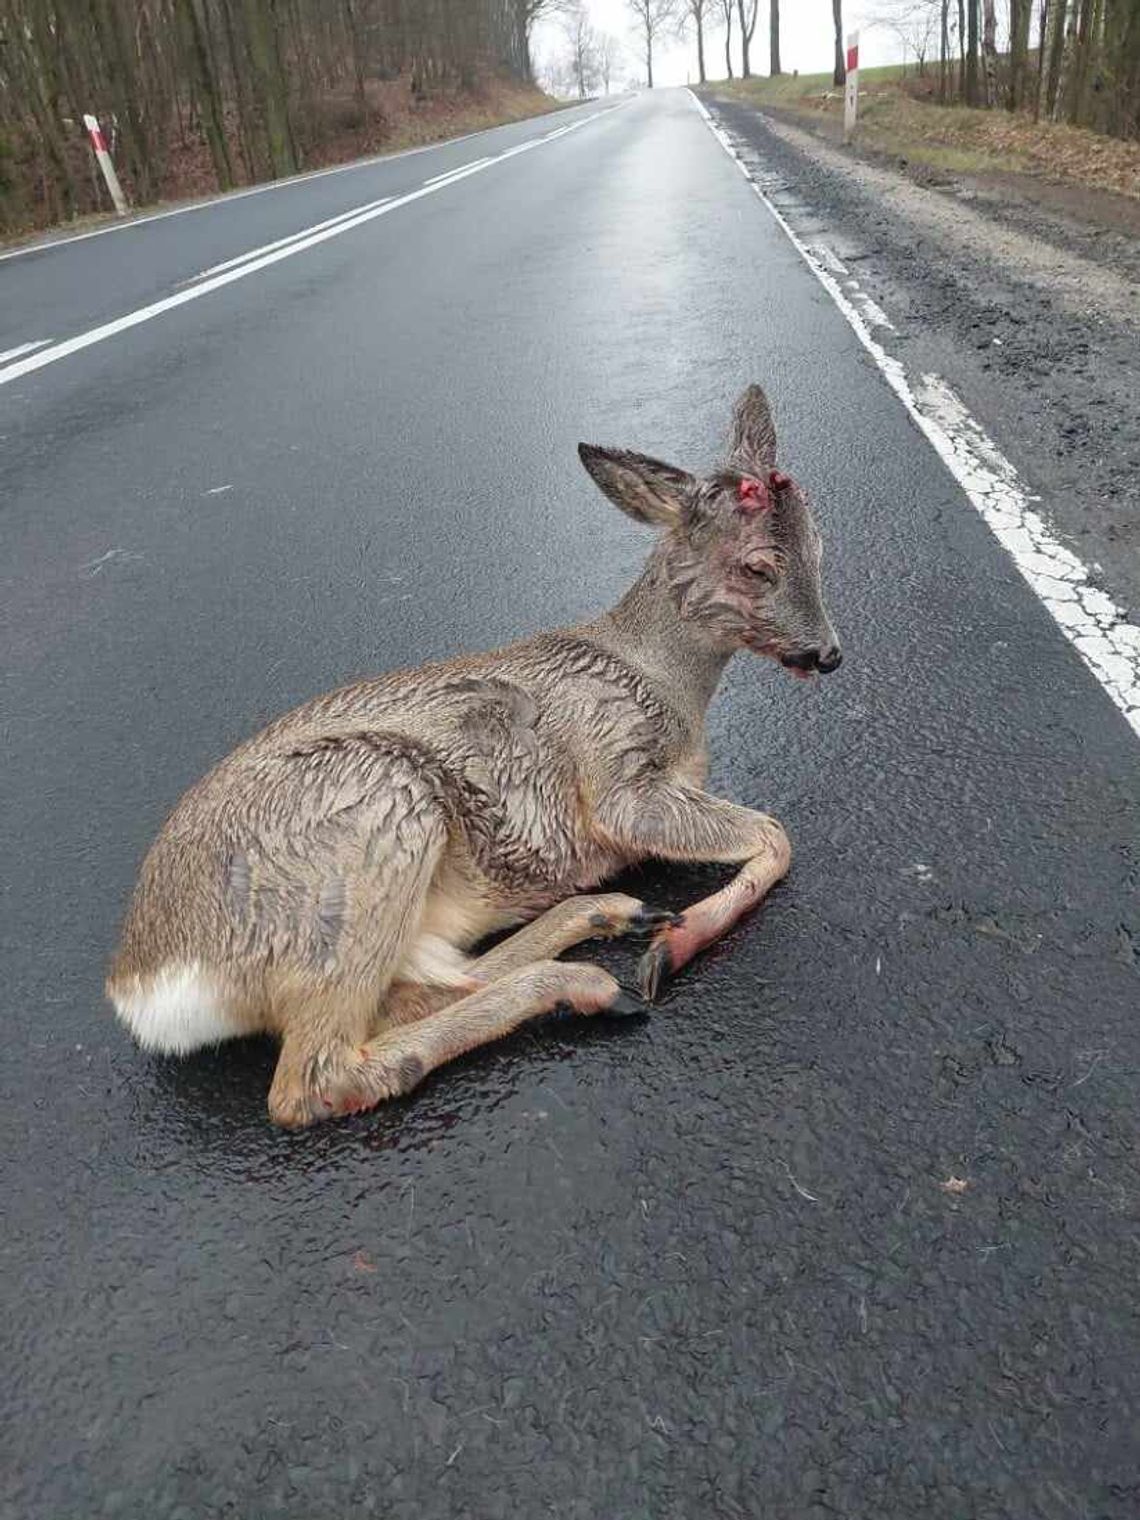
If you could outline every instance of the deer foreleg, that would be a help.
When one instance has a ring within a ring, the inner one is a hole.
[[[615,843],[643,855],[678,861],[743,862],[743,868],[726,887],[686,908],[681,921],[659,929],[639,968],[639,983],[646,998],[653,1001],[666,979],[675,974],[701,950],[718,939],[745,914],[755,907],[788,871],[791,859],[790,843],[782,826],[770,816],[723,800],[683,784],[667,783],[648,789],[612,794],[598,811],[598,824]]]
[[[626,935],[646,935],[679,921],[679,915],[654,909],[635,898],[619,893],[601,893],[576,896],[557,904],[477,959],[470,968],[473,977],[488,983],[494,982],[513,971],[540,960],[551,959],[581,942],[596,938],[614,938]]]

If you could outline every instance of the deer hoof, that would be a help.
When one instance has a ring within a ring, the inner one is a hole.
[[[634,899],[617,894],[611,894],[598,900],[600,907],[589,915],[589,925],[600,937],[637,936],[649,936],[661,929],[678,925],[682,919],[680,915],[651,907]]]
[[[629,932],[636,935],[651,935],[663,929],[680,927],[684,921],[684,914],[654,908],[644,904],[630,919]]]
[[[649,1009],[641,997],[624,989],[620,989],[611,1003],[602,1011],[604,1017],[644,1017],[648,1015]]]
[[[645,953],[641,959],[638,970],[638,982],[643,997],[651,1004],[655,1001],[663,985],[668,979],[672,971],[671,959],[667,942],[658,939]]]

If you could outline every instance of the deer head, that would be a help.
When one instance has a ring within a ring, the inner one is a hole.
[[[704,478],[638,453],[579,444],[579,455],[588,472],[610,500],[634,519],[665,531],[660,552],[664,582],[681,616],[700,637],[724,652],[743,647],[773,658],[798,676],[835,671],[843,656],[823,603],[820,577],[821,543],[803,488],[776,467],[776,432],[765,395],[757,384],[744,391],[734,408],[730,451],[726,465]]]

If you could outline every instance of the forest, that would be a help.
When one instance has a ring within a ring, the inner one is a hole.
[[[209,167],[208,191],[286,175],[308,166],[332,138],[358,140],[361,149],[384,143],[384,84],[398,83],[412,105],[443,91],[477,91],[492,79],[531,84],[530,35],[536,21],[556,0],[0,0],[0,229],[50,225],[104,206],[83,126],[85,112],[98,116],[132,203],[142,205],[170,192],[171,165],[194,144]]]
[[[1020,110],[1123,137],[1140,136],[1140,0],[907,0],[883,0],[859,10],[865,35],[889,33],[926,68],[928,62],[938,68],[941,100],[975,107]],[[749,59],[762,15],[761,0],[627,0],[651,58],[653,39],[672,21],[695,37],[700,81],[706,80],[706,44],[712,32],[723,34],[726,71],[731,79],[733,31],[739,39],[742,76],[755,72]],[[821,33],[833,48],[835,85],[845,83],[843,0],[815,0]],[[781,0],[767,0],[768,74],[780,76]]]
[[[620,68],[621,40],[595,32],[583,0],[0,0],[0,232],[48,226],[103,208],[106,202],[83,127],[84,113],[98,116],[132,205],[257,182],[323,163],[399,145],[396,123],[439,108],[441,102],[517,87],[535,98],[513,101],[514,115],[543,107],[533,80],[532,33],[543,16],[555,18],[565,42],[561,70],[567,94],[607,93]],[[937,69],[941,102],[1033,114],[1129,139],[1140,134],[1140,0],[881,0],[867,28],[892,29],[927,68]],[[733,70],[734,50],[747,77],[763,38],[770,74],[780,75],[781,0],[626,0],[629,51],[652,87],[654,48],[685,34],[695,48],[698,79]],[[843,0],[795,0],[818,16],[821,58],[834,57],[834,84],[843,84],[845,22]],[[501,94],[484,121],[457,120],[453,131],[503,118]]]

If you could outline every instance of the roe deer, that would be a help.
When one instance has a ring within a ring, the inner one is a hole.
[[[268,1099],[272,1120],[289,1127],[365,1109],[410,1089],[435,1067],[564,1003],[582,1014],[635,1011],[640,1005],[602,968],[553,958],[589,938],[652,933],[639,973],[645,998],[758,902],[790,867],[789,839],[774,818],[705,793],[704,714],[728,658],[741,647],[776,658],[799,675],[835,670],[842,658],[820,594],[820,543],[803,490],[775,468],[776,435],[764,393],[752,385],[736,403],[728,464],[705,479],[637,453],[579,445],[581,461],[604,493],[627,514],[662,531],[643,573],[615,609],[578,627],[538,635],[502,650],[378,676],[319,697],[274,722],[233,752],[182,797],[143,863],[106,989],[122,1021],[147,1049],[177,1053],[260,1030],[279,1035],[282,1047]],[[729,885],[677,915],[657,912],[625,894],[590,891],[614,872],[646,857],[743,865]],[[534,919],[477,959],[467,953],[484,935]]]

